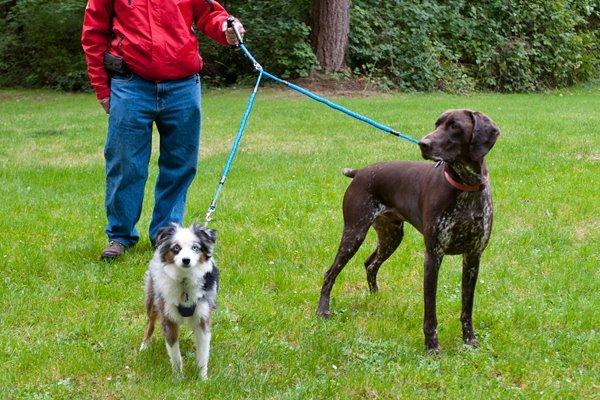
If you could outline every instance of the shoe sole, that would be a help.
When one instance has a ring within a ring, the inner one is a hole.
[[[120,253],[118,254],[102,254],[100,258],[101,258],[102,261],[112,261],[117,259],[123,256],[124,253]]]

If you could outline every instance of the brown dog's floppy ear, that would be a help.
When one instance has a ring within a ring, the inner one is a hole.
[[[159,229],[157,233],[155,241],[155,245],[156,247],[160,247],[160,246],[171,238],[172,238],[176,231],[177,226],[176,224],[173,224],[166,226]]]
[[[470,147],[470,155],[473,160],[481,160],[491,149],[494,145],[500,133],[498,126],[489,118],[480,112],[470,112],[473,123],[473,132]]]
[[[435,123],[435,127],[437,127],[446,121],[450,114],[455,111],[454,109],[451,109],[444,111],[438,118]]]

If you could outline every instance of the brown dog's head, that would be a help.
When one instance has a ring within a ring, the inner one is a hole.
[[[443,113],[435,123],[436,129],[424,137],[419,143],[423,158],[435,161],[453,162],[462,160],[467,161],[481,161],[493,146],[499,134],[499,130],[497,126],[490,118],[479,112],[462,109],[463,110],[449,110]]]

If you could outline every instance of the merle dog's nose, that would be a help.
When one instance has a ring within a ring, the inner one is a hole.
[[[423,150],[428,150],[431,146],[431,140],[427,138],[425,138],[420,141],[419,140],[419,145],[422,151]]]
[[[190,263],[190,259],[188,258],[184,258],[183,257],[182,262],[185,265],[189,265]]]

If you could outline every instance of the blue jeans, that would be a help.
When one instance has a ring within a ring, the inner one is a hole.
[[[107,137],[104,154],[106,162],[106,193],[105,204],[108,223],[105,231],[109,239],[116,241],[128,247],[134,245],[140,238],[136,226],[141,214],[145,183],[147,182],[152,139],[152,124],[156,123],[160,138],[159,172],[155,189],[155,204],[149,230],[150,240],[154,239],[158,230],[172,222],[182,223],[187,191],[196,173],[199,152],[201,108],[200,104],[201,90],[200,79],[197,74],[188,78],[157,83],[145,80],[135,75],[111,78],[110,110]]]

